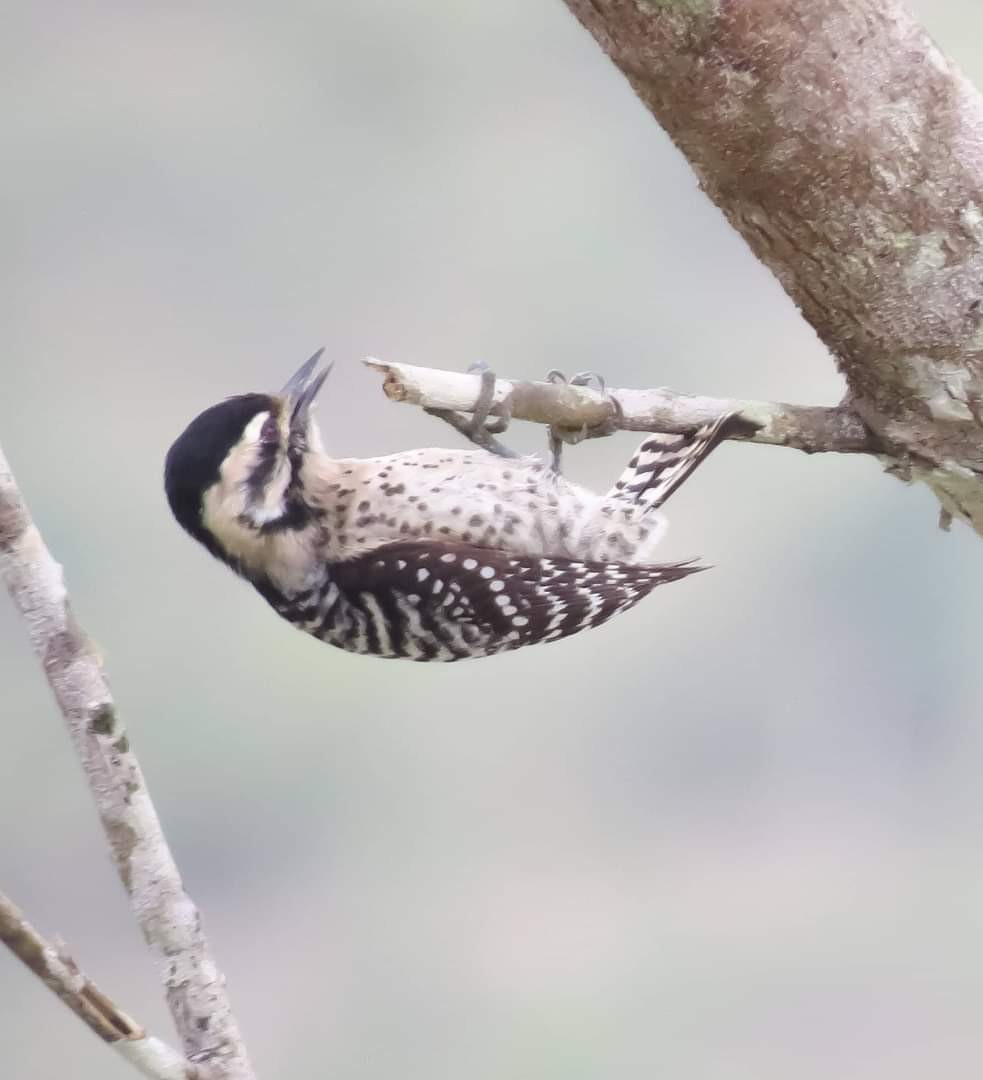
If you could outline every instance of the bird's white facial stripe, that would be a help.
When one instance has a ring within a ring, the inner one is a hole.
[[[249,534],[281,517],[284,512],[284,496],[290,480],[290,469],[283,438],[275,449],[275,459],[271,458],[272,447],[262,441],[263,429],[272,415],[270,410],[263,410],[252,417],[246,425],[239,440],[230,450],[220,468],[220,480],[204,494],[202,506],[203,522],[229,553],[249,562],[255,537]]]
[[[282,501],[271,501],[254,503],[249,506],[245,512],[250,519],[258,526],[264,525],[277,520],[283,516],[284,511]]]
[[[243,441],[250,444],[254,444],[258,442],[263,426],[270,415],[269,411],[265,410],[256,414],[249,422],[243,432]]]
[[[221,473],[232,506],[238,505],[237,513],[247,518],[258,526],[277,520],[284,512],[284,495],[290,479],[290,466],[285,450],[287,444],[283,418],[280,423],[280,439],[273,468],[263,475],[261,484],[249,482],[258,472],[264,473],[264,459],[268,470],[270,447],[262,442],[262,432],[272,413],[268,409],[256,414],[245,427],[242,437],[223,463]]]

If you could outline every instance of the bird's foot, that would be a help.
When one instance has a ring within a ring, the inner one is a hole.
[[[569,378],[561,371],[555,368],[549,370],[545,377],[546,381],[561,385],[580,386],[593,388],[612,404],[612,413],[606,420],[594,425],[583,425],[579,428],[563,428],[556,425],[551,425],[548,432],[548,442],[551,459],[551,470],[559,475],[561,471],[561,461],[564,444],[575,445],[586,439],[606,436],[621,428],[624,413],[620,403],[615,396],[608,391],[604,377],[593,371],[579,372]]]
[[[485,362],[478,361],[469,366],[468,372],[479,375],[481,382],[479,395],[470,414],[450,410],[429,408],[424,411],[445,421],[476,445],[489,452],[507,458],[518,458],[519,454],[494,437],[508,429],[511,418],[511,410],[509,397],[502,403],[500,415],[492,419],[488,419],[494,402],[496,376]]]

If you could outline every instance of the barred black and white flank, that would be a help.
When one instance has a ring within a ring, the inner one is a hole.
[[[658,565],[648,561],[666,523],[657,509],[718,441],[725,416],[690,435],[653,435],[645,440],[614,487],[602,497],[564,479],[535,459],[504,459],[480,450],[424,449],[371,459],[336,459],[325,455],[310,409],[328,371],[315,374],[320,352],[303,366],[278,395],[246,394],[216,404],[195,418],[168,451],[165,469],[166,495],[177,521],[212,553],[253,584],[279,614],[304,631],[348,651],[379,656],[444,661],[484,656],[562,637],[596,626],[632,606],[658,586],[701,569],[689,563]]]

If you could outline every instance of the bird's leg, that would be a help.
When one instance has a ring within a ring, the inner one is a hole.
[[[478,361],[468,367],[469,373],[478,374],[481,380],[481,390],[470,415],[452,410],[426,408],[426,412],[445,421],[475,444],[491,453],[507,458],[517,458],[522,456],[496,439],[495,435],[503,433],[509,425],[511,418],[510,400],[506,399],[502,406],[502,415],[489,421],[489,415],[494,399],[496,376],[486,363]]]
[[[551,468],[554,473],[560,475],[562,453],[564,443],[574,445],[586,439],[607,436],[620,429],[623,416],[623,410],[619,401],[607,391],[605,379],[600,375],[592,371],[579,372],[568,379],[559,369],[550,369],[546,375],[546,381],[556,384],[591,387],[591,385],[610,402],[613,408],[612,416],[598,424],[590,426],[585,424],[578,429],[562,428],[551,424],[548,431],[548,442],[551,458]]]
[[[468,373],[480,375],[481,388],[472,413],[472,426],[476,435],[483,432],[493,435],[501,434],[508,428],[511,418],[509,400],[503,403],[504,413],[493,420],[488,419],[493,402],[496,380],[495,374],[485,362],[479,360],[469,366]]]

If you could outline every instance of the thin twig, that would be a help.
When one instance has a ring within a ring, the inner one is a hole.
[[[108,1044],[145,1076],[158,1080],[204,1080],[205,1074],[166,1043],[151,1035],[120,1009],[82,972],[61,947],[57,948],[42,937],[7,896],[0,892],[0,940],[61,1000],[103,1041]]]
[[[847,407],[808,407],[772,402],[683,395],[667,389],[609,389],[605,395],[589,387],[564,384],[499,379],[495,386],[491,415],[509,414],[516,419],[554,426],[571,432],[625,430],[633,431],[688,432],[726,412],[736,413],[747,425],[734,425],[725,437],[766,444],[788,446],[810,453],[823,452],[885,454],[890,450],[868,429],[859,416]],[[480,389],[480,380],[474,375],[365,358],[363,363],[385,375],[384,390],[390,399],[436,410],[472,411]]]
[[[67,725],[93,795],[117,869],[142,932],[156,960],[170,1010],[187,1058],[197,1064],[208,1063],[211,1075],[222,1080],[255,1080],[225,989],[224,980],[211,955],[198,910],[187,895],[105,677],[98,654],[71,612],[60,566],[54,561],[30,515],[0,448],[0,575],[26,624],[32,642]]]

